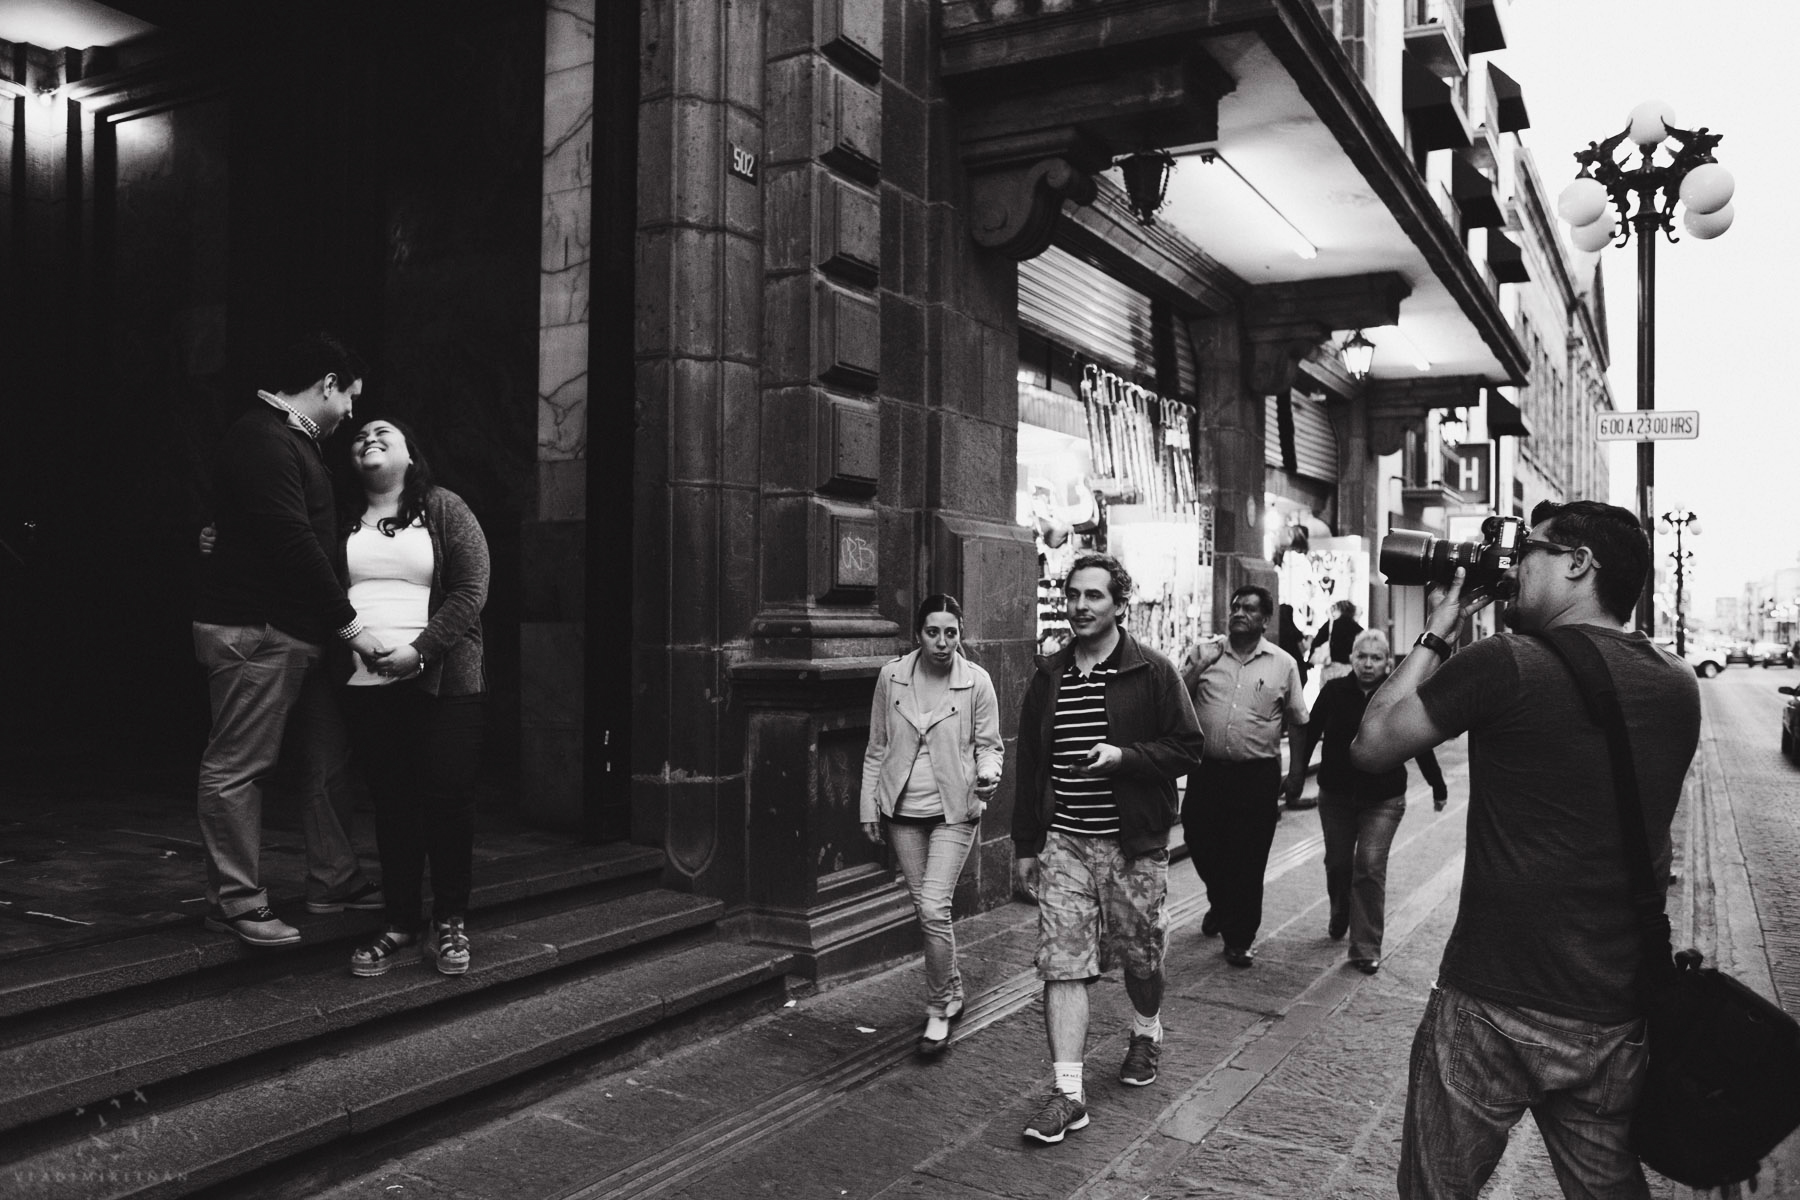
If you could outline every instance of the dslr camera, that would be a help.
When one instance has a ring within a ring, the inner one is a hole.
[[[1389,585],[1449,587],[1458,568],[1465,569],[1464,596],[1480,590],[1501,599],[1511,599],[1517,592],[1516,582],[1506,576],[1516,563],[1529,527],[1522,518],[1490,515],[1481,524],[1481,542],[1453,542],[1416,531],[1392,531],[1383,539],[1379,551],[1379,568]]]

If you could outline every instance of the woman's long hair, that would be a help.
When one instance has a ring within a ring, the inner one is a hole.
[[[393,537],[397,531],[409,527],[423,516],[427,497],[434,486],[432,473],[423,449],[413,428],[407,422],[387,417],[377,417],[363,423],[363,427],[378,420],[390,425],[404,438],[411,461],[404,474],[397,515],[380,519],[376,526],[383,535]],[[353,460],[346,460],[345,483],[341,490],[344,536],[349,536],[359,526],[368,507],[367,494]]]

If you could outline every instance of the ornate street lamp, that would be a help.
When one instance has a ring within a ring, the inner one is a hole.
[[[1360,381],[1366,378],[1370,373],[1375,346],[1359,328],[1348,336],[1339,347],[1338,352],[1346,370],[1353,378]]]
[[[1674,243],[1673,220],[1678,201],[1684,208],[1683,226],[1692,237],[1703,240],[1718,236],[1730,227],[1735,213],[1730,203],[1735,184],[1730,173],[1711,156],[1722,137],[1703,128],[1692,131],[1674,127],[1672,109],[1661,101],[1646,101],[1632,110],[1626,129],[1573,155],[1581,166],[1578,176],[1558,198],[1558,213],[1573,226],[1570,240],[1583,251],[1598,251],[1617,236],[1617,246],[1625,246],[1634,227],[1638,235],[1638,317],[1637,363],[1639,411],[1654,409],[1655,234],[1659,229]],[[1651,532],[1654,497],[1653,442],[1638,443],[1638,513],[1647,535]],[[1637,625],[1648,633],[1655,629],[1649,588],[1639,597]],[[1617,157],[1620,146],[1628,140],[1640,151],[1639,166],[1627,170]],[[1654,160],[1655,149],[1667,139],[1677,144],[1666,164]],[[1617,219],[1607,207],[1617,208]]]
[[[1155,225],[1154,215],[1165,203],[1169,177],[1175,166],[1173,157],[1161,149],[1132,154],[1119,162],[1129,206],[1141,225],[1148,227]]]
[[[1665,527],[1673,530],[1676,538],[1676,549],[1668,556],[1675,562],[1676,576],[1675,609],[1674,619],[1677,657],[1685,656],[1684,588],[1685,572],[1692,553],[1683,549],[1682,540],[1684,532],[1699,536],[1701,531],[1697,514],[1684,508],[1677,508],[1663,514],[1660,518]]]

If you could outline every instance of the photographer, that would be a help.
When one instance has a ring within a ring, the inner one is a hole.
[[[1464,730],[1469,733],[1470,793],[1466,855],[1459,913],[1414,1044],[1398,1183],[1402,1198],[1475,1195],[1499,1163],[1511,1127],[1531,1108],[1566,1196],[1645,1197],[1649,1192],[1626,1135],[1646,1064],[1644,1025],[1631,985],[1640,954],[1604,731],[1588,717],[1576,681],[1550,649],[1532,637],[1498,634],[1452,656],[1447,639],[1494,598],[1488,587],[1463,596],[1464,570],[1458,567],[1417,645],[1371,700],[1350,754],[1357,769],[1382,772]],[[1508,578],[1518,586],[1506,624],[1528,633],[1575,625],[1598,646],[1613,676],[1630,734],[1651,846],[1667,859],[1671,822],[1698,739],[1700,712],[1695,672],[1628,627],[1651,563],[1648,540],[1630,511],[1593,501],[1539,504]]]

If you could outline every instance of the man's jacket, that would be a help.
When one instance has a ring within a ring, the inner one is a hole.
[[[1180,815],[1175,780],[1199,765],[1204,741],[1190,699],[1175,666],[1160,653],[1142,645],[1121,628],[1118,670],[1106,683],[1107,743],[1122,750],[1122,762],[1109,779],[1121,819],[1121,847],[1131,858],[1166,847],[1169,830]],[[1017,858],[1037,857],[1044,845],[1056,804],[1050,769],[1057,699],[1063,677],[1074,658],[1074,643],[1050,658],[1039,658],[1022,705],[1018,739],[1019,776],[1014,806],[1012,837]]]

